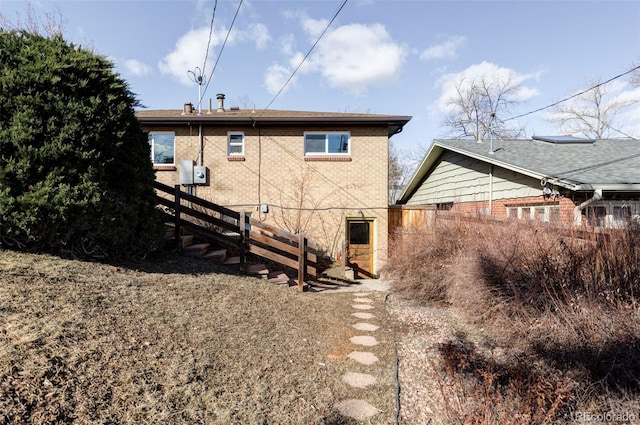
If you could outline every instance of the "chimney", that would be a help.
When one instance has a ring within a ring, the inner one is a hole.
[[[217,112],[223,112],[225,111],[224,107],[224,103],[225,95],[221,93],[220,93],[216,95],[216,97],[218,101],[218,107]]]
[[[192,103],[188,102],[186,103],[185,103],[183,107],[183,111],[182,115],[191,114],[193,111],[193,107]]]

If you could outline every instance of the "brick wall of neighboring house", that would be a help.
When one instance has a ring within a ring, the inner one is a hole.
[[[195,187],[194,195],[236,210],[244,209],[256,217],[291,231],[302,230],[331,255],[336,256],[345,235],[345,220],[349,217],[375,218],[375,255],[377,272],[387,257],[388,185],[388,138],[386,126],[349,128],[305,127],[294,128],[273,126],[260,129],[249,127],[203,127],[203,163],[209,170],[209,185]],[[349,156],[304,157],[304,131],[349,131],[351,136],[351,152]],[[193,159],[198,166],[199,150],[198,126],[180,128],[146,127],[146,131],[161,131],[174,130],[176,134],[176,165],[183,159]],[[243,157],[227,155],[227,131],[243,131],[245,148]],[[168,167],[156,172],[156,180],[171,186],[179,183],[179,169]],[[255,209],[259,204],[268,204],[269,214],[263,214]]]
[[[577,204],[571,199],[566,197],[550,198],[546,199],[541,196],[531,197],[504,199],[493,200],[491,206],[491,212],[493,216],[507,218],[507,208],[542,206],[553,206],[557,205],[559,208],[559,219],[561,223],[572,224],[574,209]],[[467,214],[486,214],[489,210],[489,201],[474,201],[470,202],[453,203],[451,210],[453,212]]]

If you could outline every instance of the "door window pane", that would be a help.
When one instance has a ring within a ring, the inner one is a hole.
[[[370,224],[366,222],[349,222],[349,243],[353,245],[365,245],[370,243],[369,236],[369,228]]]

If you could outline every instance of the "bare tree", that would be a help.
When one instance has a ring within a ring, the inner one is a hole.
[[[399,150],[395,144],[390,139],[389,144],[389,203],[393,204],[401,192],[408,178],[409,178],[410,168],[403,157],[403,153]]]
[[[450,111],[444,118],[443,126],[449,129],[449,136],[460,139],[472,137],[479,141],[488,138],[492,133],[495,137],[504,138],[516,138],[524,133],[524,129],[511,127],[498,118],[509,113],[523,101],[519,99],[519,94],[522,88],[521,83],[517,82],[510,76],[502,79],[497,77],[493,78],[486,76],[479,77],[469,80],[463,75],[455,83],[455,95],[448,101],[447,106]]]
[[[610,137],[614,134],[631,137],[620,129],[616,121],[617,115],[639,101],[639,98],[620,95],[620,85],[602,83],[600,78],[590,77],[586,79],[587,87],[592,87],[573,98],[569,101],[558,104],[552,112],[548,120],[557,124],[561,132],[573,134],[579,134],[591,139],[601,139]]]
[[[25,16],[23,19],[19,13],[14,20],[1,13],[0,14],[0,29],[11,30],[24,30],[30,33],[37,34],[50,38],[63,35],[64,31],[64,25],[60,9],[56,7],[54,11],[46,12],[40,17],[35,11],[31,3],[28,3],[26,7]]]
[[[633,87],[640,87],[640,57],[633,62],[631,66],[632,66],[631,73],[629,81]]]

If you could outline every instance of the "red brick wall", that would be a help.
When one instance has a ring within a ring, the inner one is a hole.
[[[542,205],[558,205],[560,209],[560,223],[573,224],[573,212],[576,205],[573,200],[563,197],[545,199],[540,196],[535,197],[513,198],[494,200],[491,206],[491,215],[498,217],[507,218],[507,207]],[[489,201],[474,201],[470,202],[454,203],[451,211],[456,213],[469,214],[475,215],[488,212],[489,206]]]

